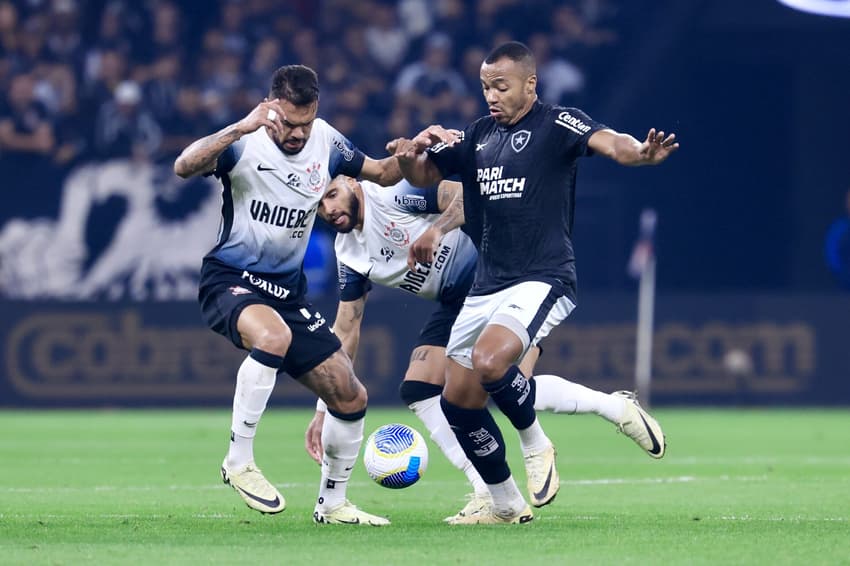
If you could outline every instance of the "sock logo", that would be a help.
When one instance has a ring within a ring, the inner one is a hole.
[[[475,431],[468,433],[468,436],[478,447],[473,450],[474,454],[479,457],[485,457],[495,452],[499,447],[498,443],[491,433],[483,427]]]
[[[336,482],[334,480],[330,479],[328,479],[326,483],[326,488],[330,489],[334,489],[335,487]]]
[[[517,373],[510,386],[515,389],[520,395],[517,401],[517,405],[522,405],[531,392],[531,385],[527,379],[521,374]]]

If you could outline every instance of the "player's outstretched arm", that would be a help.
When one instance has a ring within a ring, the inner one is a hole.
[[[249,114],[239,121],[224,128],[215,133],[195,141],[185,149],[176,160],[174,164],[174,173],[183,178],[188,178],[200,174],[207,173],[215,169],[217,160],[227,147],[245,135],[255,131],[262,126],[270,128],[276,136],[282,135],[285,115],[277,99],[270,101],[266,100],[257,105]]]
[[[443,178],[435,165],[427,159],[425,152],[428,148],[441,143],[452,145],[460,140],[461,134],[458,130],[444,128],[438,125],[432,125],[421,131],[412,139],[398,138],[389,142],[386,147],[387,151],[397,159],[402,175],[413,185],[423,187],[431,186],[436,184]]]
[[[378,160],[373,159],[367,156],[361,170],[361,176],[365,179],[376,183],[382,186],[389,186],[394,185],[400,181],[403,177],[398,161],[394,156]]]
[[[432,225],[412,243],[409,249],[407,265],[412,271],[417,263],[428,263],[432,261],[438,249],[442,237],[450,231],[464,224],[463,199],[462,183],[444,180],[438,186],[438,207],[441,213]]]
[[[595,151],[612,159],[623,165],[631,166],[650,165],[656,165],[664,161],[675,151],[679,148],[679,144],[676,140],[676,136],[672,133],[666,136],[663,131],[657,131],[653,128],[649,130],[645,140],[641,143],[631,135],[617,132],[609,129],[600,130],[592,134],[588,141],[588,146]]]

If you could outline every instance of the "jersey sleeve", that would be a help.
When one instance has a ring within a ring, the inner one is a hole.
[[[359,273],[348,266],[340,262],[338,265],[338,277],[340,301],[344,302],[348,302],[356,300],[367,294],[371,289],[371,283],[368,278]]]
[[[439,212],[438,199],[438,193],[436,188],[423,189],[415,187],[403,179],[401,182],[387,189],[383,189],[381,192],[382,197],[390,207],[403,212],[413,214],[430,214]]]
[[[332,127],[329,127],[330,143],[331,144],[329,162],[329,175],[331,179],[340,174],[352,177],[356,177],[360,175],[365,159],[365,154],[358,149],[354,144],[338,131]]]
[[[561,148],[565,155],[571,155],[576,157],[593,155],[593,150],[587,146],[590,136],[597,131],[607,128],[605,124],[597,122],[580,109],[572,108],[555,107],[551,110],[555,126],[554,130],[560,138],[559,143],[554,146]]]
[[[427,157],[435,164],[443,178],[447,178],[453,175],[462,173],[464,166],[464,159],[472,139],[471,130],[474,124],[468,127],[461,135],[461,140],[453,145],[440,142],[427,150]]]
[[[245,144],[244,140],[238,140],[227,147],[217,159],[216,168],[206,175],[214,175],[219,178],[223,175],[229,173],[240,159],[244,150]]]

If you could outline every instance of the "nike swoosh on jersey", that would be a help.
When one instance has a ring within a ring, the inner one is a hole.
[[[275,168],[271,168],[265,167],[261,164],[258,164],[257,167],[257,171],[272,171],[276,170]]]

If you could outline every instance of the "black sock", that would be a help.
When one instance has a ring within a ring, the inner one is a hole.
[[[465,453],[486,484],[495,484],[503,482],[509,478],[511,473],[507,463],[503,437],[494,419],[487,409],[466,409],[450,403],[445,398],[441,396],[441,407],[453,431]]]
[[[524,430],[533,424],[536,417],[534,406],[536,388],[533,381],[527,380],[517,366],[511,366],[504,376],[497,381],[483,384],[484,389],[488,392],[493,400],[499,408],[508,418],[517,430]]]
[[[438,385],[433,384],[420,381],[411,380],[407,381],[403,381],[400,386],[399,391],[400,396],[407,407],[416,402],[431,398],[441,394],[443,387]]]

